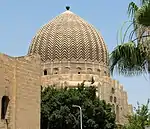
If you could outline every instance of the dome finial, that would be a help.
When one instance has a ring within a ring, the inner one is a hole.
[[[70,8],[70,6],[66,6],[66,10],[69,10]]]

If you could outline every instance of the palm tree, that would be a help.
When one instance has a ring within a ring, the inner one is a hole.
[[[135,16],[138,23],[139,24],[143,25],[144,26],[149,27],[150,25],[150,0],[142,0],[141,3],[142,1],[142,5],[137,11],[136,16]]]
[[[150,73],[150,37],[149,39],[150,33],[150,0],[140,0],[141,4],[139,7],[133,2],[130,3],[128,7],[128,13],[130,17],[132,22],[130,26],[127,29],[127,30],[124,35],[124,37],[131,26],[132,24],[133,28],[133,31],[130,32],[129,36],[129,40],[126,44],[123,39],[123,43],[117,46],[110,55],[110,70],[113,75],[114,70],[116,69],[119,74],[126,75],[132,75],[130,76],[139,75],[145,73]]]

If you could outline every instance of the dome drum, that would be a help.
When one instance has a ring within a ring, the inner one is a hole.
[[[109,72],[107,67],[103,64],[88,62],[90,63],[81,62],[83,63],[75,62],[49,62],[50,63],[46,62],[48,63],[42,63],[41,68],[42,66],[42,74],[43,76],[43,71],[46,69],[47,70],[49,74],[47,75],[54,75],[57,68],[57,74],[94,74],[100,76],[109,76]],[[78,73],[79,72],[81,73]]]

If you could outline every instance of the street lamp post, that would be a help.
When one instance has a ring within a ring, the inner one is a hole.
[[[82,110],[81,106],[77,105],[72,105],[72,107],[74,107],[79,108],[80,112],[80,129],[82,129]]]

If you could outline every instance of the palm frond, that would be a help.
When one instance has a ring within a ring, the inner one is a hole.
[[[123,41],[122,41],[124,44],[125,40],[125,39],[129,30],[133,24],[132,22],[127,28],[124,34]]]
[[[141,26],[136,20],[138,19],[135,18],[135,14],[136,16],[138,9],[139,11],[139,7],[133,2],[131,2],[130,4],[129,2],[128,10],[128,14],[132,21],[133,26],[133,30],[135,31],[132,31],[129,37],[129,41],[130,39],[132,42],[132,38],[135,36],[136,37],[140,37],[141,35],[142,32],[143,34],[143,26]],[[145,1],[141,1],[142,3]],[[139,42],[139,40],[136,41]]]
[[[150,27],[150,2],[148,3],[147,3],[140,7],[137,11],[135,15],[135,16],[137,23],[142,25],[146,27]]]
[[[132,24],[129,25],[126,30],[123,36],[122,34],[123,26],[121,29],[120,35],[121,41],[121,45],[118,45],[113,51],[110,55],[110,71],[112,75],[115,70],[116,72],[120,74],[130,76],[140,75],[144,73],[148,73],[150,74],[150,31],[150,0],[140,0],[141,4],[139,5],[142,7],[138,7],[134,2],[129,3],[128,10],[128,14],[131,19]],[[129,30],[132,25],[133,25],[133,29],[129,34],[129,42],[125,43],[125,39]],[[126,22],[122,25],[125,26]]]
[[[135,14],[138,9],[138,7],[134,2],[130,2],[128,7],[128,11],[127,12],[130,18],[133,19],[134,19]]]
[[[117,46],[113,52],[111,53],[110,58],[110,71],[112,75],[115,69],[117,72],[118,73],[124,75],[131,76],[142,74],[145,70],[145,68],[143,64],[143,59],[141,59],[140,52],[138,48],[137,50],[136,44],[133,42],[127,42],[129,43],[125,43]]]
[[[150,0],[140,0],[141,6],[143,6],[145,4],[150,2]]]

